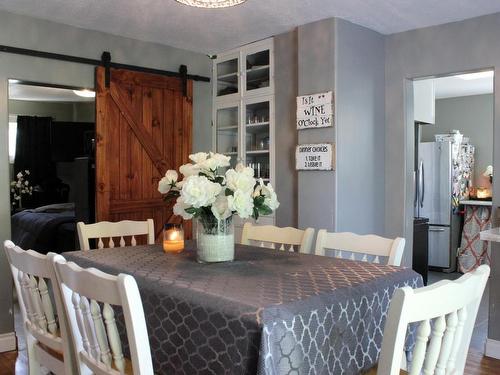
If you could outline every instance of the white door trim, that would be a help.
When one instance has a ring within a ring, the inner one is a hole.
[[[6,352],[16,350],[17,345],[15,332],[10,332],[8,333],[0,334],[0,352]]]
[[[492,357],[490,358],[500,359],[500,341],[487,338],[485,346],[485,356]]]

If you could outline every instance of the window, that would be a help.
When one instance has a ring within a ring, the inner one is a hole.
[[[16,152],[16,148],[17,128],[17,122],[13,121],[15,122],[10,121],[9,123],[8,136],[8,143],[9,161],[10,163],[14,163],[15,156]]]

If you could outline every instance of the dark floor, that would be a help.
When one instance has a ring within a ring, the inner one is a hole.
[[[484,353],[488,327],[489,294],[489,283],[488,283],[484,292],[478,312],[476,323],[471,342],[470,349],[481,353]],[[447,273],[430,271],[428,277],[428,285],[432,284],[441,280],[454,280],[463,275],[459,273]]]

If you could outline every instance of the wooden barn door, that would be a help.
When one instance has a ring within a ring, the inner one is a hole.
[[[188,81],[186,98],[183,94],[181,80],[176,78],[116,69],[111,69],[109,89],[105,84],[105,69],[99,66],[96,70],[96,217],[96,221],[144,220],[152,217],[155,223],[156,239],[160,235],[163,224],[167,222],[179,222],[180,218],[173,216],[172,211],[173,204],[166,205],[157,189],[158,182],[168,169],[177,169],[180,165],[187,163],[192,144],[192,81]],[[185,223],[185,234],[191,234],[191,223]]]

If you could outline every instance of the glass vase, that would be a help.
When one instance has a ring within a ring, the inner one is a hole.
[[[196,219],[197,260],[201,263],[227,262],[234,260],[234,226],[232,217],[221,220],[216,219],[213,215],[208,217],[200,217]]]

